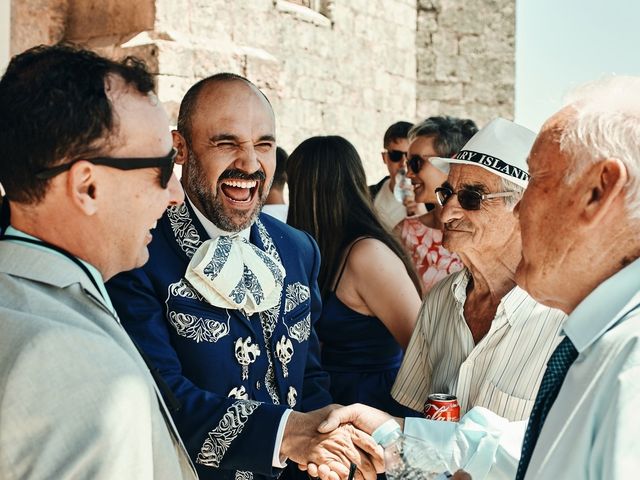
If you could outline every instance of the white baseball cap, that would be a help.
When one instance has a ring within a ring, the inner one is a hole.
[[[514,183],[523,187],[527,186],[529,179],[527,160],[531,148],[536,137],[534,132],[525,127],[503,118],[496,118],[475,134],[453,158],[433,157],[429,159],[434,166],[445,173],[449,172],[450,163],[468,164],[482,167],[491,172]]]

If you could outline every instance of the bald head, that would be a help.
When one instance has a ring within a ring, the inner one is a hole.
[[[271,109],[271,105],[268,99],[251,81],[246,78],[236,74],[228,72],[223,72],[211,76],[201,80],[192,86],[186,93],[181,103],[178,116],[177,129],[183,136],[187,142],[191,142],[192,138],[192,131],[193,119],[202,97],[202,92],[214,93],[218,89],[224,90],[223,86],[227,87],[231,85],[241,86],[245,86],[253,90],[262,97]]]

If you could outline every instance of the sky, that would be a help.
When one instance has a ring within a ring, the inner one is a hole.
[[[537,131],[544,121],[563,105],[563,96],[574,86],[612,74],[640,75],[640,0],[516,0],[516,82],[515,121]]]

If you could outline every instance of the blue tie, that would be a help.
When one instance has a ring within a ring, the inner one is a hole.
[[[526,472],[534,449],[546,417],[558,394],[564,379],[569,369],[577,357],[578,353],[570,339],[565,337],[551,356],[547,364],[547,368],[544,375],[528,422],[517,472],[516,480],[523,480]]]

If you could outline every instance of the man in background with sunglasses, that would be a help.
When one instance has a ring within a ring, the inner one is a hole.
[[[539,304],[515,283],[515,271],[521,258],[520,228],[513,210],[530,180],[526,159],[536,134],[519,125],[499,118],[491,122],[470,139],[454,158],[431,158],[436,167],[449,171],[447,181],[435,191],[443,208],[441,216],[444,227],[443,246],[461,256],[466,268],[442,280],[425,297],[419,317],[392,392],[397,401],[421,413],[430,394],[441,393],[456,395],[463,415],[460,423],[410,418],[398,420],[406,434],[421,438],[433,445],[444,457],[452,470],[461,467],[470,472],[475,480],[487,478],[514,478],[526,425],[549,357],[559,341],[558,333],[565,316],[562,311]],[[329,429],[339,423],[350,423],[367,432],[372,432],[391,417],[368,407],[356,405],[331,413]]]
[[[388,169],[389,175],[385,177],[376,184],[369,186],[370,193],[374,203],[374,207],[383,225],[391,232],[407,215],[406,207],[394,197],[394,190],[398,171],[402,168],[406,168],[407,152],[409,144],[408,133],[412,126],[410,122],[400,121],[391,125],[384,134],[383,143],[382,159]]]
[[[196,478],[194,470],[147,365],[120,324],[103,283],[113,275],[146,263],[152,228],[167,206],[183,202],[183,192],[172,171],[175,157],[166,114],[153,93],[153,79],[142,63],[130,58],[120,64],[69,46],[40,46],[13,57],[0,83],[0,142],[4,148],[0,161],[0,179],[11,207],[10,223],[0,242],[0,478],[86,478],[163,479]]]

